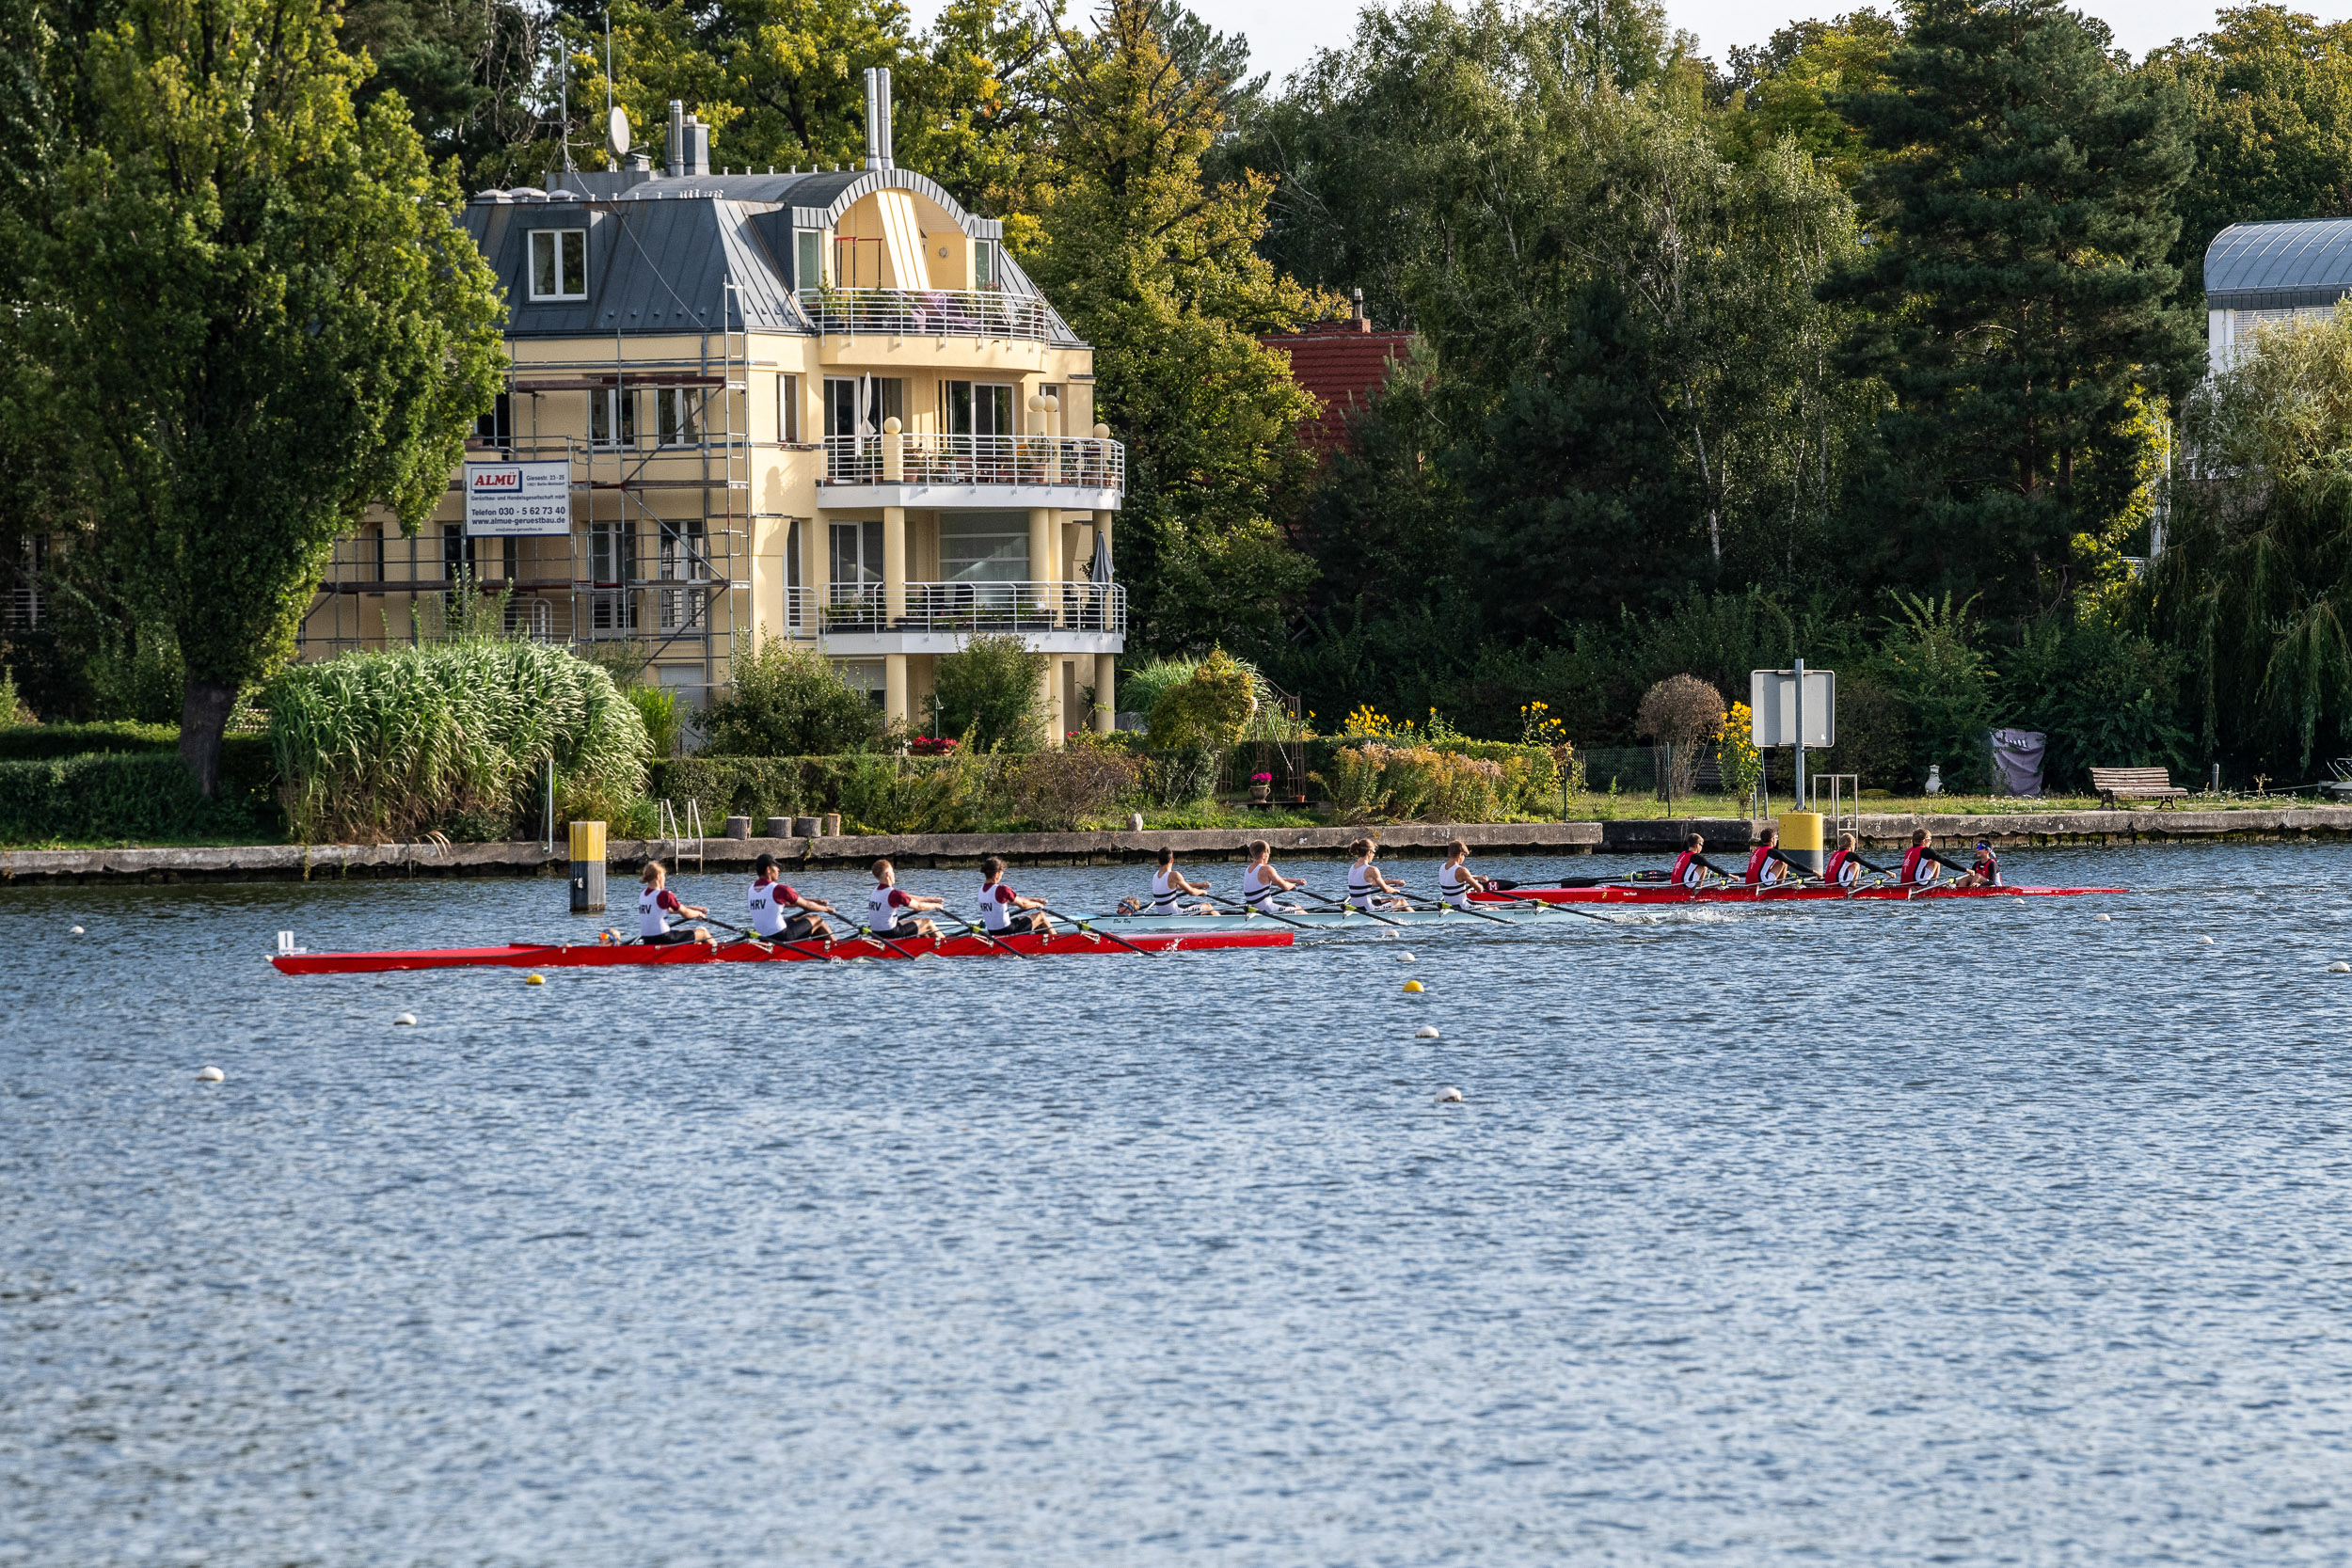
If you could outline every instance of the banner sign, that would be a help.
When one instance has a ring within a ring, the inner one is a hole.
[[[1803,735],[1799,734],[1800,689],[1797,671],[1752,671],[1751,704],[1751,742],[1759,748],[1799,745],[1825,750],[1835,745],[1836,673],[1804,668],[1801,697]]]
[[[464,466],[466,534],[476,537],[566,535],[571,531],[571,467],[568,461],[538,462],[468,462]]]

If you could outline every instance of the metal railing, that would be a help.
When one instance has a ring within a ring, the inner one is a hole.
[[[989,633],[1077,630],[1124,634],[1128,623],[1124,585],[1074,580],[1053,582],[956,581],[906,583],[904,614],[894,618],[887,615],[883,588],[878,584],[833,583],[822,623],[826,631],[930,631]]]
[[[901,436],[901,478],[895,483],[968,485],[1046,485],[1124,490],[1124,444],[1113,439],[1032,436],[955,436],[911,434]],[[875,484],[884,483],[883,436],[837,436],[826,437],[827,483]]]
[[[919,291],[829,288],[799,291],[800,306],[820,334],[954,337],[1045,341],[1051,334],[1053,315],[1042,298],[991,291]]]

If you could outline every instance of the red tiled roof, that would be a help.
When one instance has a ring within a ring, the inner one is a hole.
[[[1300,427],[1300,443],[1320,457],[1345,443],[1346,419],[1351,411],[1366,407],[1386,378],[1390,361],[1408,354],[1412,332],[1372,332],[1366,320],[1315,323],[1300,333],[1266,335],[1258,339],[1262,346],[1283,353],[1289,358],[1294,378],[1322,403],[1322,413]]]

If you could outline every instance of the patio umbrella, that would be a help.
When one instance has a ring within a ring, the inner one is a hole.
[[[1108,585],[1114,579],[1106,532],[1098,528],[1095,532],[1094,551],[1087,571],[1088,579],[1098,585]]]

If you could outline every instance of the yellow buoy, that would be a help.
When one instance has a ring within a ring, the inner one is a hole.
[[[1403,983],[1402,989],[1405,992],[1413,993],[1422,992],[1424,989],[1421,982],[1414,980],[1408,980]]]
[[[542,985],[546,984],[544,976],[535,973],[527,975],[525,981],[526,985]]]

